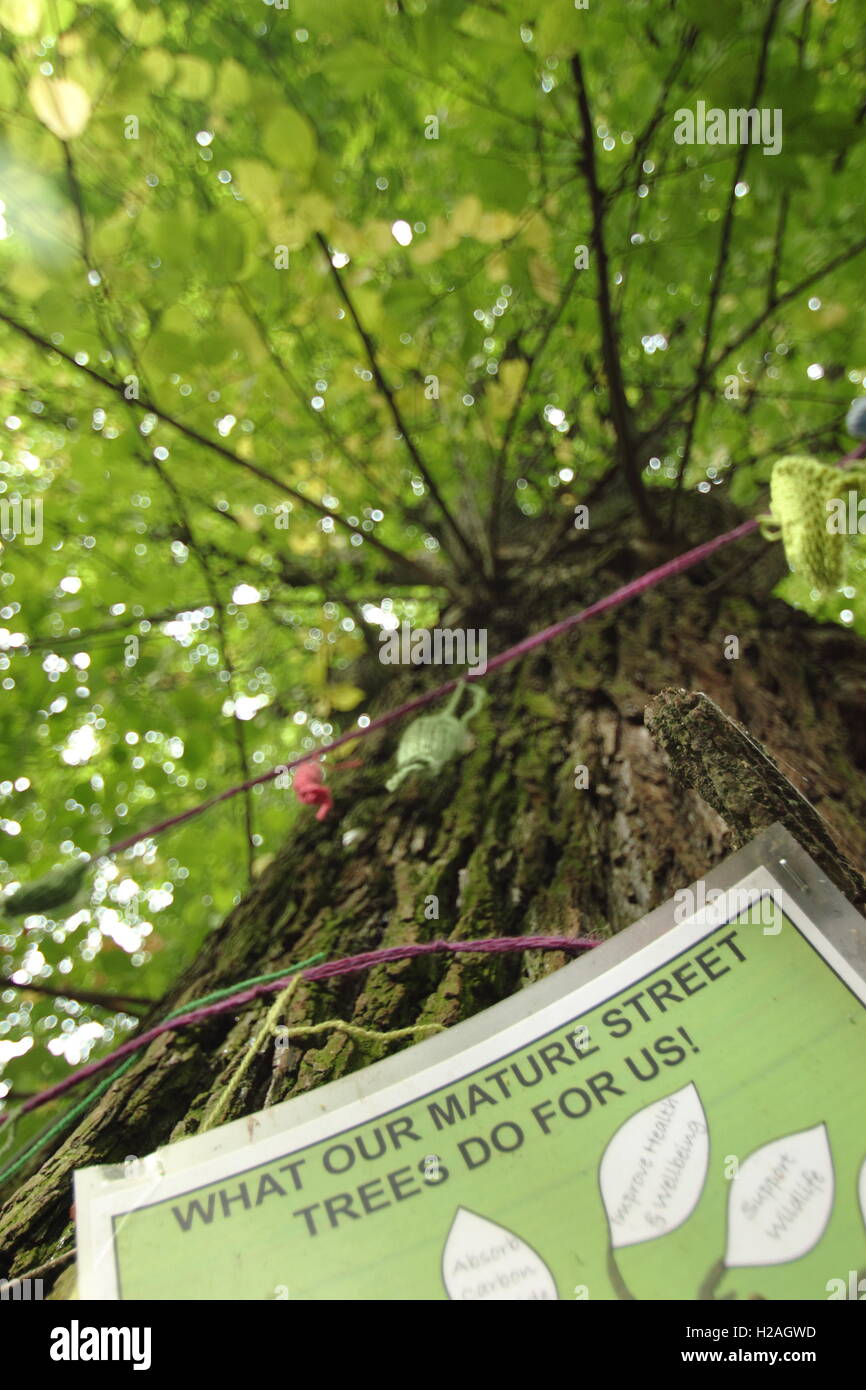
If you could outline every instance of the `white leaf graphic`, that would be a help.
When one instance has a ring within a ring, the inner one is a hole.
[[[37,74],[28,85],[28,95],[36,115],[45,126],[61,139],[67,141],[82,133],[88,122],[91,112],[91,103],[88,94],[78,83],[64,79],[56,79]]]
[[[866,1158],[864,1160],[860,1170],[858,1186],[858,1193],[861,1215],[866,1225]]]
[[[529,1245],[504,1227],[460,1206],[452,1223],[443,1253],[442,1269],[444,1286],[451,1300],[495,1301],[556,1300],[558,1295],[554,1279],[543,1260]]]
[[[823,1123],[811,1129],[797,1132],[762,1146],[745,1160],[731,1186],[728,1204],[728,1240],[725,1263],[729,1268],[772,1265],[796,1260],[812,1249],[824,1233],[834,1201],[834,1172],[826,1128]]]
[[[709,1150],[708,1126],[700,1097],[692,1082],[683,1088],[633,1114],[612,1137],[601,1160],[599,1176],[601,1192],[610,1229],[611,1247],[617,1249],[648,1241],[671,1232],[688,1218],[701,1196],[707,1173]]]

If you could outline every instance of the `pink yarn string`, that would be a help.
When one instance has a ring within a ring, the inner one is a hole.
[[[866,456],[866,441],[839,460],[836,466],[840,468],[844,468],[850,463],[863,458]]]
[[[327,744],[246,781],[226,789],[201,803],[114,843],[96,855],[96,859],[118,854],[147,838],[152,838],[197,816],[214,806],[314,759],[319,758],[348,743],[365,737],[451,693],[463,679],[469,681],[478,680],[571,629],[642,594],[665,580],[692,567],[723,547],[758,529],[756,520],[747,520],[731,530],[701,544],[624,585],[602,599],[519,642],[488,661],[484,673],[467,672],[465,677],[450,679],[434,689],[416,697],[374,719],[366,727],[356,727]]]
[[[389,947],[312,966],[300,973],[304,980],[315,982],[362,971],[384,963],[445,952],[456,954],[488,953],[498,954],[535,949],[556,950],[576,954],[601,944],[599,939],[591,937],[568,938],[564,937],[527,936],[494,938],[450,942],[443,940]],[[252,986],[236,994],[158,1024],[126,1042],[104,1057],[84,1065],[73,1074],[23,1102],[15,1115],[29,1113],[60,1097],[75,1086],[147,1046],[165,1033],[199,1023],[233,1010],[262,996],[284,989],[298,975],[290,974],[282,978]],[[7,1114],[0,1117],[0,1128],[11,1117]]]

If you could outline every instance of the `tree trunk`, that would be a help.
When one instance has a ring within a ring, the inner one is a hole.
[[[778,550],[753,537],[642,598],[547,645],[487,680],[490,699],[473,724],[474,749],[431,782],[413,777],[391,796],[383,786],[398,734],[380,735],[360,745],[364,768],[341,778],[335,812],[321,825],[306,810],[292,837],[145,1025],[187,1000],[323,950],[331,957],[440,936],[615,933],[712,868],[735,844],[733,829],[694,791],[674,782],[644,723],[645,707],[666,686],[704,691],[772,754],[782,770],[823,816],[834,844],[857,867],[866,862],[866,742],[863,643],[850,632],[814,623],[768,595],[784,564]],[[122,1159],[196,1132],[207,1104],[225,1084],[237,1057],[260,1025],[267,1003],[259,1002],[237,1014],[157,1039],[15,1192],[0,1215],[0,1274],[22,1274],[71,1248],[72,1170]],[[323,985],[301,985],[291,1000],[286,1023],[341,1017],[380,1031],[423,1022],[456,1023],[566,963],[563,956],[529,952],[506,957],[408,960]],[[645,571],[658,557],[620,527],[567,537],[558,556],[533,575],[528,543],[514,583],[474,626],[487,626],[490,654]],[[309,1090],[386,1056],[387,1047],[334,1034],[295,1046],[276,1100]],[[251,1065],[225,1119],[261,1108],[271,1078],[271,1052]],[[707,498],[679,551],[731,521]],[[439,681],[443,673],[418,670],[405,677],[419,690]],[[739,658],[726,658],[726,638],[739,638]],[[392,684],[379,702],[384,709],[400,698]],[[341,837],[351,827],[362,833],[345,849]],[[589,774],[586,788],[574,783],[581,764]],[[438,900],[438,919],[424,915],[430,899]]]

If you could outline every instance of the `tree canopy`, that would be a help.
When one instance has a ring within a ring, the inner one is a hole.
[[[164,818],[368,719],[372,693],[358,682],[359,660],[395,618],[430,624],[450,602],[494,603],[507,572],[508,538],[570,528],[575,509],[611,480],[652,533],[676,522],[676,494],[719,490],[746,513],[764,510],[771,467],[782,453],[814,453],[828,463],[849,448],[842,421],[866,374],[863,309],[866,74],[858,12],[852,3],[710,0],[571,6],[564,0],[303,0],[152,4],[141,0],[0,0],[0,266],[3,545],[0,554],[0,877],[10,886]],[[134,1025],[134,1013],[87,1002],[86,993],[158,998],[305,808],[269,785],[99,868],[88,900],[74,913],[0,921],[1,996],[0,1094],[33,1092]],[[782,112],[782,146],[677,143],[676,110],[706,106]],[[862,543],[855,542],[845,588],[822,596],[793,574],[779,588],[789,602],[866,634]],[[67,1000],[20,989],[27,984],[71,991]]]

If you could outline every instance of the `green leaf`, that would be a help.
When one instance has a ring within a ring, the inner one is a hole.
[[[158,5],[154,5],[143,13],[141,9],[129,5],[118,14],[116,22],[119,29],[126,38],[144,48],[153,45],[161,38],[165,30],[165,20]]]
[[[67,141],[81,134],[85,129],[90,118],[91,104],[88,94],[77,82],[53,78],[37,74],[28,85],[28,96],[35,112],[44,125],[62,140]]]
[[[274,112],[268,119],[264,129],[262,142],[264,150],[277,167],[291,171],[301,177],[309,175],[315,163],[317,154],[317,143],[314,129],[303,115],[288,106]]]
[[[218,109],[230,109],[247,102],[250,95],[250,83],[248,75],[244,67],[234,59],[226,59],[220,66],[214,98],[214,103]]]
[[[578,10],[567,0],[563,3],[548,0],[547,7],[543,8],[534,35],[534,46],[539,56],[566,59],[579,50],[588,39],[593,19],[589,10]]]
[[[340,711],[348,711],[354,709],[364,699],[365,693],[361,688],[347,683],[329,684],[326,691],[331,708]]]
[[[174,94],[191,100],[202,100],[208,96],[212,88],[214,80],[214,73],[210,64],[203,59],[190,55],[179,55],[176,60],[176,67],[173,85]]]
[[[38,31],[42,17],[42,0],[0,0],[0,24],[14,34],[21,36],[30,36]]]
[[[199,253],[198,266],[207,279],[218,282],[239,278],[246,256],[246,243],[242,226],[224,219],[217,225],[205,223],[201,228],[198,245]]]

